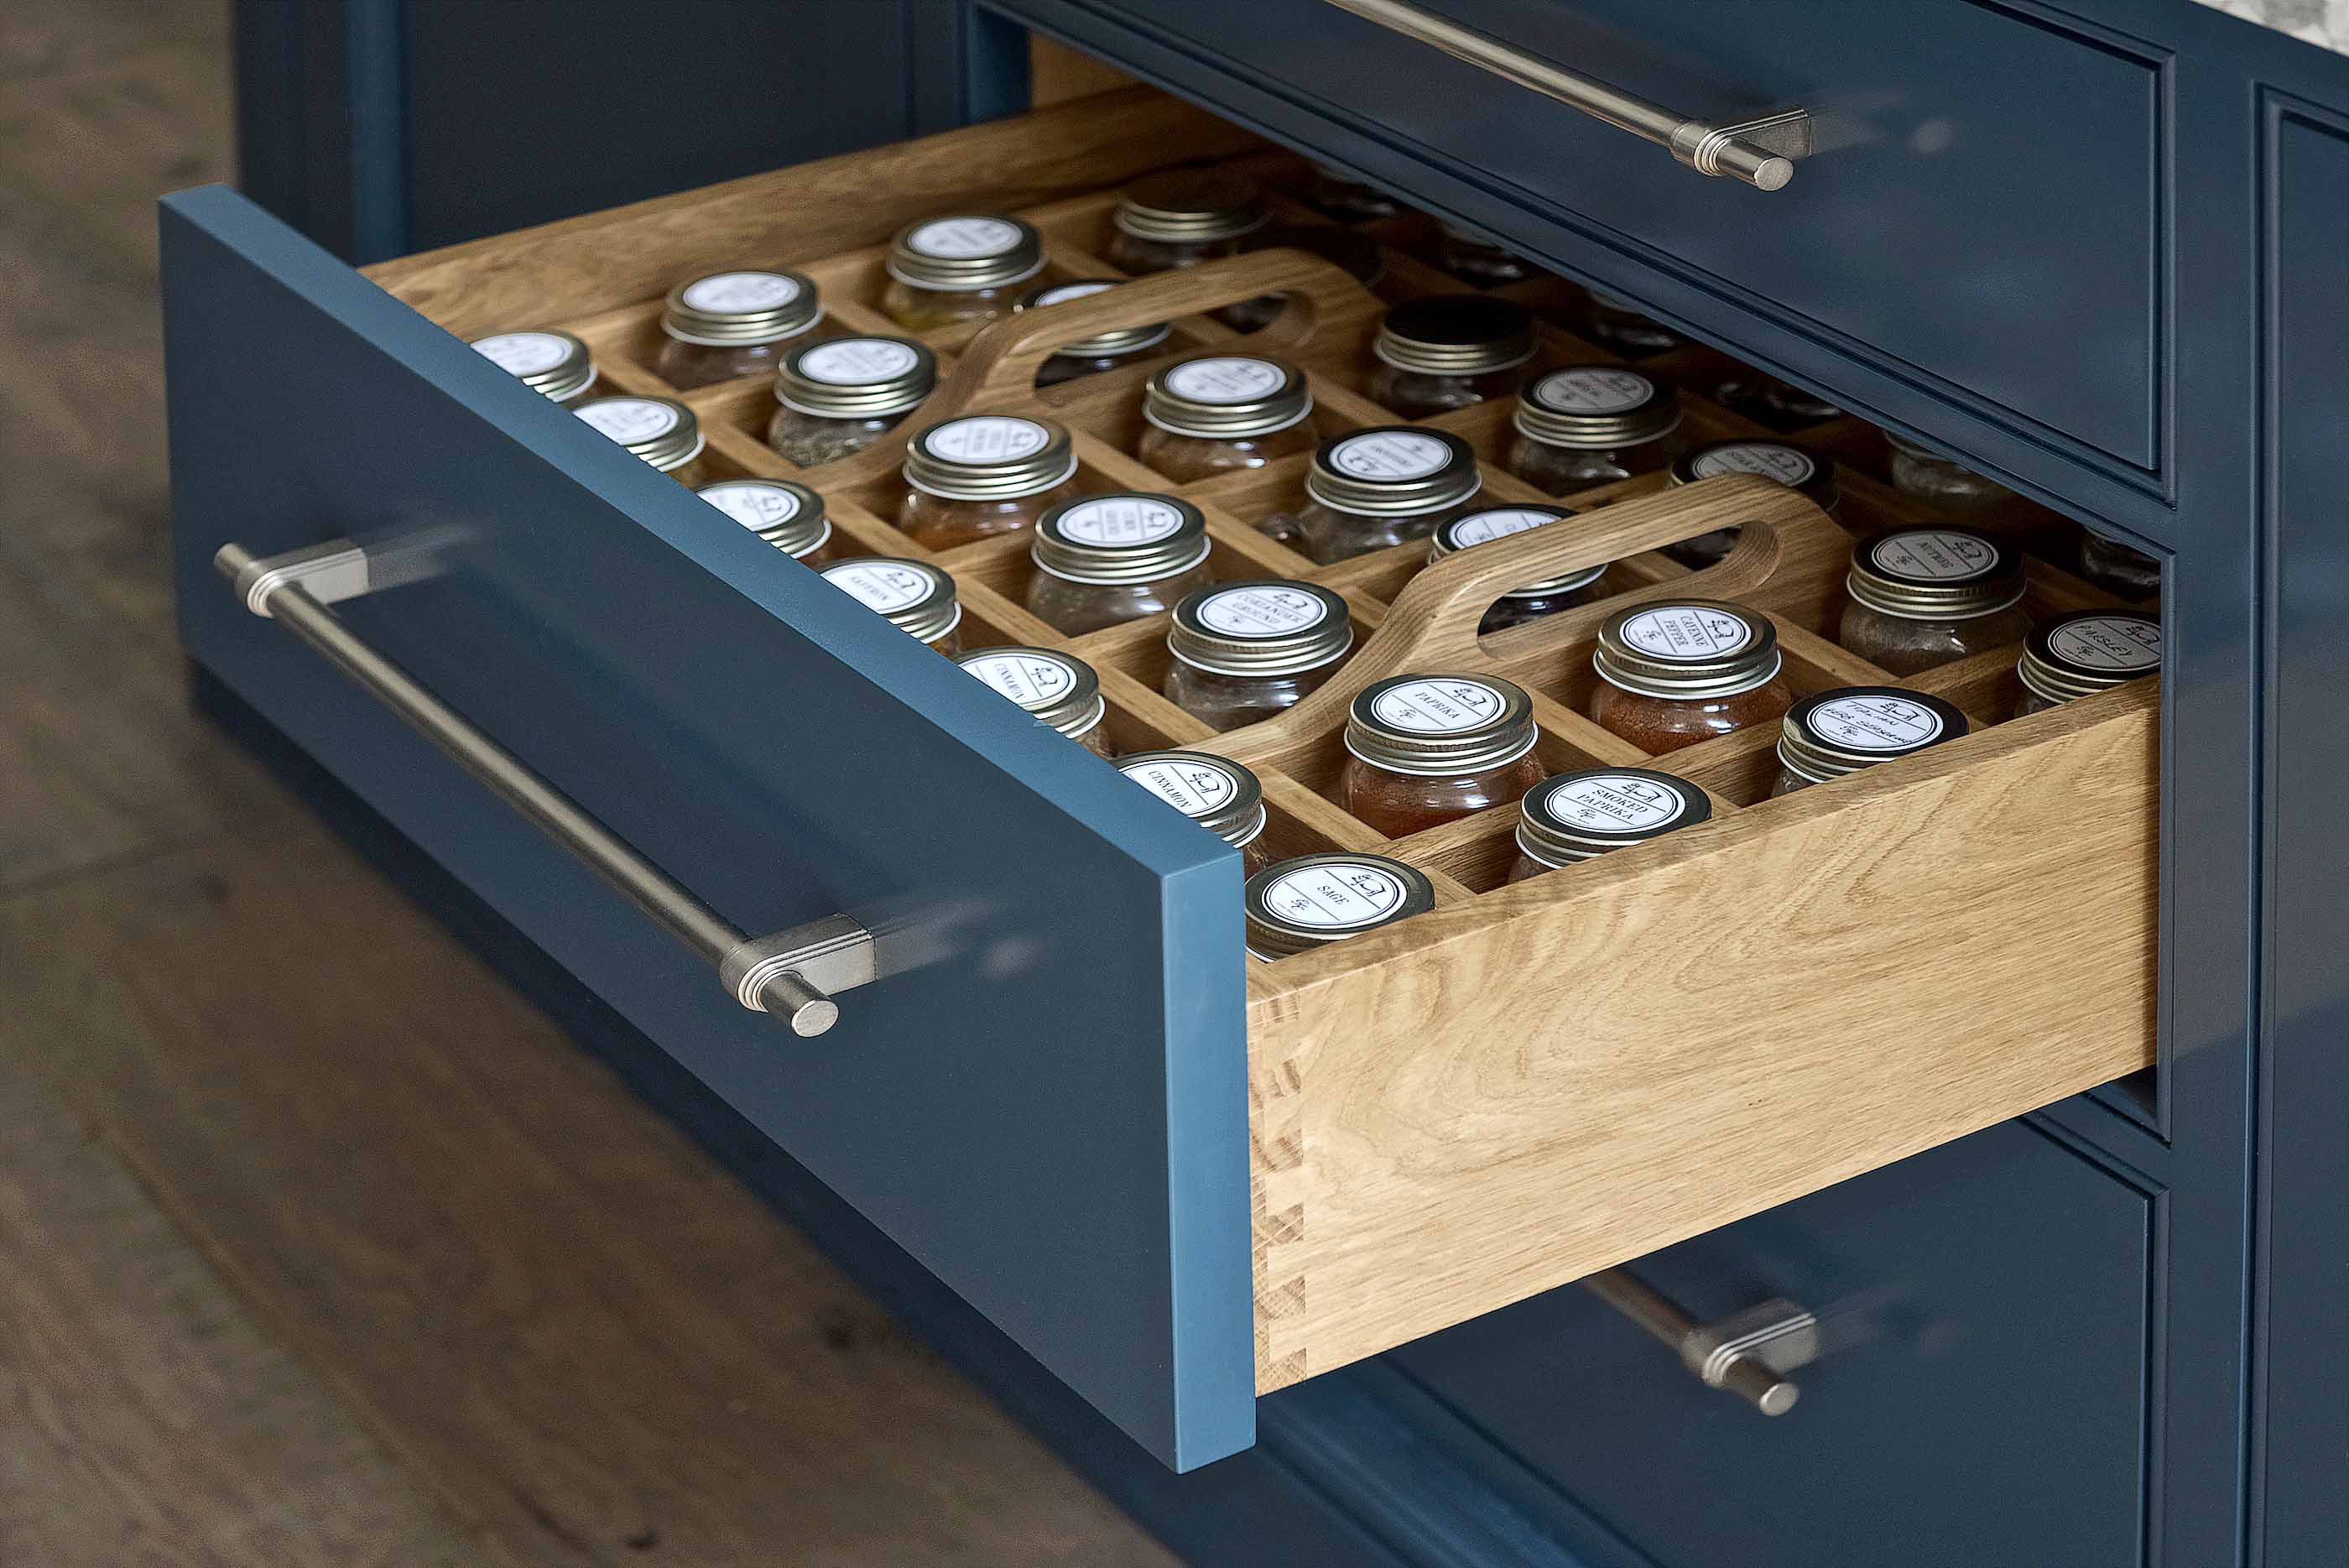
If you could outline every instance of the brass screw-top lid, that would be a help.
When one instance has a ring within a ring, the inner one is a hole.
[[[1143,492],[1117,492],[1082,497],[1053,506],[1039,518],[1030,553],[1038,569],[1071,581],[1107,585],[1154,582],[1189,570],[1207,559],[1212,548],[1202,513],[1194,504],[1173,496]]]
[[[664,333],[687,343],[713,346],[753,345],[777,341],[810,329],[824,314],[816,284],[802,273],[762,270],[732,270],[702,275],[677,286],[666,299],[661,324]]]
[[[1722,601],[1681,598],[1639,605],[1611,616],[1601,628],[1592,659],[1594,671],[1612,684],[1633,692],[1670,699],[1691,699],[1734,695],[1764,685],[1777,674],[1781,662],[1774,624],[1764,615]]]
[[[1218,584],[1186,596],[1176,607],[1166,641],[1170,651],[1180,661],[1214,673],[1252,677],[1274,677],[1301,673],[1341,659],[1352,648],[1353,631],[1345,600],[1319,585],[1297,580],[1265,579]]]
[[[1166,340],[1172,334],[1171,323],[1160,323],[1120,329],[1060,345],[1056,352],[1081,358],[1102,358],[1135,353]],[[1018,314],[1103,293],[1119,286],[1120,279],[1084,279],[1039,286],[1021,296],[1014,307]]]
[[[1142,410],[1145,421],[1175,434],[1211,440],[1234,439],[1268,434],[1299,423],[1308,416],[1314,405],[1308,379],[1299,369],[1286,361],[1261,355],[1210,352],[1179,360],[1153,373],[1145,387]]]
[[[1527,362],[1536,351],[1534,318],[1525,307],[1486,294],[1428,296],[1396,305],[1386,313],[1374,337],[1373,352],[1379,359],[1400,369],[1437,376],[1468,376],[1509,369]]]
[[[1963,712],[1939,697],[1902,688],[1869,686],[1834,689],[1799,700],[1784,717],[1776,752],[1782,763],[1797,776],[1816,784],[1966,735],[1969,725]]]
[[[1035,647],[1009,646],[968,651],[956,657],[956,663],[1038,719],[1071,739],[1080,739],[1101,723],[1105,712],[1105,700],[1100,691],[1098,677],[1092,666],[1070,654]]]
[[[1846,587],[1854,601],[1896,618],[1940,621],[1972,618],[2007,609],[2021,600],[2026,586],[2021,556],[2009,545],[1982,535],[1956,527],[1889,529],[1859,542],[1853,551]]]
[[[969,213],[930,218],[908,224],[895,236],[885,267],[890,275],[912,286],[947,292],[966,292],[1023,281],[1041,269],[1044,261],[1040,236],[1032,226],[1019,219],[997,213]]]
[[[833,532],[823,496],[808,486],[789,481],[763,479],[730,479],[698,486],[695,493],[762,539],[798,559],[811,555],[827,541]]]
[[[1468,501],[1483,484],[1475,450],[1462,438],[1448,431],[1398,425],[1355,431],[1323,441],[1304,480],[1308,496],[1335,510],[1360,514],[1414,516]]]
[[[1638,371],[1609,364],[1567,367],[1546,373],[1521,390],[1512,420],[1516,429],[1529,439],[1549,445],[1583,450],[1608,450],[1652,441],[1677,428],[1682,417],[1677,390]]]
[[[876,419],[903,413],[918,406],[935,388],[937,360],[930,348],[907,338],[880,335],[829,339],[799,347],[777,369],[774,393],[782,407],[816,417],[849,420]]]
[[[1457,551],[1572,518],[1576,514],[1557,505],[1515,504],[1484,508],[1464,514],[1443,524],[1431,538],[1430,565]],[[1503,597],[1540,599],[1588,586],[1602,576],[1608,566],[1602,563],[1563,577],[1549,579],[1509,591]]]
[[[1690,449],[1674,460],[1668,472],[1671,483],[1676,486],[1730,473],[1755,473],[1798,491],[1826,510],[1833,510],[1837,498],[1833,464],[1792,443],[1762,440],[1733,440],[1708,443]]]
[[[2018,663],[2016,674],[2025,688],[2048,701],[2061,703],[2099,692],[2159,671],[2162,653],[2162,632],[2159,623],[2147,616],[2092,609],[2061,617],[2033,630]]]
[[[1054,421],[1024,416],[969,415],[942,421],[921,430],[908,445],[902,475],[913,488],[950,499],[989,500],[1009,499],[1045,492],[1071,477],[1079,466],[1068,430]]]
[[[1261,227],[1268,219],[1260,186],[1243,175],[1217,170],[1172,170],[1141,178],[1122,192],[1111,220],[1116,228],[1139,239],[1174,243],[1202,243],[1240,236]]]
[[[1361,761],[1386,771],[1423,776],[1447,776],[1477,773],[1513,763],[1532,750],[1539,734],[1525,689],[1499,677],[1436,674],[1394,676],[1368,686],[1353,699],[1342,739],[1345,749]]]
[[[470,347],[526,385],[556,401],[565,401],[586,390],[598,378],[588,348],[582,339],[565,331],[544,329],[496,334],[472,340]]]
[[[660,471],[669,472],[692,461],[702,450],[705,442],[694,411],[681,401],[664,398],[616,396],[594,400],[573,410],[578,418]]]
[[[1297,953],[1420,914],[1434,908],[1433,887],[1423,872],[1392,857],[1354,852],[1324,852],[1275,862],[1248,879],[1244,895],[1246,941],[1250,951],[1267,959]]]
[[[1516,840],[1526,857],[1556,868],[1710,819],[1711,799],[1694,784],[1658,771],[1629,767],[1601,767],[1557,774],[1536,785],[1523,799]]]
[[[953,578],[942,569],[925,562],[896,557],[865,556],[833,562],[817,568],[822,576],[923,643],[936,643],[957,626],[962,613]]]
[[[1188,750],[1163,750],[1126,754],[1115,763],[1120,772],[1235,847],[1246,846],[1264,831],[1268,816],[1257,775],[1242,764],[1214,754]]]

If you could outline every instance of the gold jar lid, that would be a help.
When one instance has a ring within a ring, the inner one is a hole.
[[[2026,586],[2022,558],[2011,546],[1985,535],[1958,527],[1889,529],[1861,541],[1854,547],[1846,586],[1853,600],[1867,607],[1896,618],[1938,621],[1969,619],[2008,609],[2023,598]]]
[[[1346,750],[1361,761],[1388,772],[1423,776],[1450,776],[1482,772],[1515,762],[1531,751],[1539,737],[1527,692],[1521,687],[1502,678],[1478,675],[1433,674],[1393,676],[1367,686],[1352,701],[1342,739]]]
[[[1122,192],[1111,219],[1115,228],[1138,239],[1178,244],[1201,243],[1237,237],[1255,231],[1268,220],[1262,192],[1256,182],[1242,175],[1220,170],[1171,170],[1140,179]]]
[[[1523,799],[1516,837],[1520,849],[1529,857],[1553,869],[1710,819],[1712,801],[1692,783],[1654,770],[1628,767],[1601,767],[1555,775],[1536,785]]]
[[[696,487],[695,493],[762,539],[798,559],[812,554],[826,542],[833,532],[823,496],[808,486],[789,481],[753,478],[723,480]]]
[[[1720,600],[1678,599],[1642,604],[1615,614],[1602,625],[1592,658],[1594,670],[1609,683],[1632,692],[1668,699],[1700,699],[1734,695],[1763,686],[1777,674],[1781,664],[1775,627],[1766,616]]]
[[[1207,559],[1212,548],[1203,514],[1194,504],[1173,496],[1143,492],[1118,492],[1082,497],[1050,507],[1038,521],[1030,552],[1038,569],[1070,581],[1105,585],[1148,583],[1185,573]]]
[[[835,561],[817,568],[825,581],[846,593],[921,642],[935,643],[955,629],[962,616],[954,580],[947,572],[926,562],[896,557],[869,556]]]
[[[1472,510],[1443,524],[1430,539],[1430,565],[1457,551],[1573,518],[1576,514],[1560,506],[1534,504],[1515,504]],[[1602,576],[1608,566],[1603,563],[1563,577],[1549,579],[1509,591],[1501,597],[1508,598],[1543,598],[1587,587]]]
[[[906,483],[916,489],[949,499],[983,500],[1012,499],[1046,491],[1068,480],[1079,467],[1069,431],[1056,421],[1021,416],[968,415],[942,421],[921,430],[909,443],[902,472]]]
[[[585,342],[571,333],[552,328],[496,334],[471,340],[471,347],[502,369],[554,401],[566,401],[587,390],[598,378]]]
[[[1161,368],[1148,379],[1142,404],[1144,421],[1171,433],[1210,440],[1226,440],[1269,434],[1299,423],[1314,406],[1308,378],[1288,361],[1259,355],[1207,352]]]
[[[935,217],[908,224],[895,236],[885,266],[890,275],[909,286],[943,292],[968,292],[1023,281],[1041,270],[1044,261],[1040,235],[1031,225],[1016,218],[996,213],[969,213]]]
[[[1970,725],[1962,711],[1939,697],[1899,687],[1849,687],[1818,692],[1798,701],[1784,717],[1776,753],[1786,769],[1810,783],[1821,783],[1965,735]]]
[[[1732,440],[1702,444],[1681,454],[1670,466],[1669,482],[1675,486],[1731,473],[1755,473],[1801,492],[1824,510],[1833,511],[1837,498],[1832,464],[1800,447],[1787,442],[1764,440]]]
[[[1246,941],[1250,952],[1271,959],[1299,952],[1423,913],[1434,907],[1433,887],[1423,872],[1389,857],[1352,852],[1324,852],[1275,862],[1248,879],[1244,895]]]
[[[696,415],[689,407],[673,399],[629,396],[614,396],[594,400],[573,410],[583,421],[660,471],[669,472],[690,462],[702,452],[704,441]]]
[[[1317,584],[1284,578],[1216,584],[1188,595],[1176,606],[1166,645],[1175,659],[1212,673],[1266,678],[1299,674],[1341,659],[1352,647],[1353,630],[1346,603],[1339,595]]]
[[[1060,345],[1055,352],[1082,358],[1102,358],[1134,353],[1166,340],[1172,334],[1171,323],[1161,323],[1121,329]],[[1039,286],[1021,296],[1014,307],[1018,314],[1103,293],[1119,286],[1121,279],[1083,279]]]
[[[2015,671],[2023,687],[2045,701],[2061,704],[2158,672],[2163,650],[2160,623],[2149,617],[2124,612],[2092,610],[2065,615],[2035,628],[2028,639]]]
[[[792,337],[813,327],[824,315],[816,284],[802,273],[761,270],[731,270],[705,275],[678,285],[667,296],[660,323],[668,337],[691,344],[719,347],[764,344]]]
[[[1259,780],[1252,771],[1238,763],[1206,753],[1185,750],[1164,750],[1127,754],[1115,763],[1120,772],[1234,847],[1243,847],[1263,833],[1268,816]]]
[[[1509,369],[1528,362],[1536,349],[1534,317],[1524,306],[1487,295],[1464,293],[1425,296],[1395,305],[1383,317],[1373,342],[1373,353],[1380,360],[1399,369],[1435,376],[1469,376]]]
[[[1404,425],[1360,430],[1327,439],[1319,446],[1304,482],[1309,497],[1340,512],[1381,516],[1413,516],[1454,505],[1472,498],[1483,485],[1475,449],[1452,432]]]
[[[910,339],[885,335],[830,338],[795,348],[776,369],[774,394],[784,408],[815,417],[851,420],[875,419],[905,412],[918,406],[935,388],[937,360],[930,348]]]
[[[1520,391],[1513,417],[1514,428],[1530,439],[1548,445],[1582,450],[1608,450],[1653,441],[1679,427],[1682,416],[1677,389],[1635,370],[1609,363],[1567,367],[1543,374]]]
[[[1080,739],[1100,724],[1105,713],[1105,700],[1100,690],[1098,675],[1090,664],[1069,654],[1036,647],[1010,646],[971,650],[956,656],[957,664],[1033,716],[1071,739]]]

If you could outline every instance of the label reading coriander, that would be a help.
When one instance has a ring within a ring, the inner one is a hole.
[[[838,339],[809,348],[796,359],[796,372],[806,379],[828,385],[860,386],[893,379],[911,370],[918,360],[916,351],[910,344],[885,338],[864,337]]]
[[[1196,618],[1203,627],[1220,635],[1247,639],[1268,639],[1283,637],[1316,627],[1327,618],[1330,609],[1322,600],[1300,590],[1281,587],[1250,586],[1229,589],[1211,596],[1198,605]]]
[[[540,332],[516,332],[482,337],[471,346],[502,369],[518,377],[543,373],[558,367],[574,351],[572,342],[554,334]]]
[[[1184,525],[1184,513],[1171,503],[1143,496],[1106,496],[1076,504],[1060,514],[1053,526],[1064,538],[1084,545],[1112,547],[1143,545],[1172,536]]]
[[[1623,412],[1644,404],[1656,394],[1653,382],[1633,371],[1605,367],[1578,367],[1552,372],[1535,383],[1528,395],[1538,406],[1562,412],[1596,415]]]
[[[1195,403],[1216,406],[1253,402],[1273,395],[1286,383],[1287,378],[1281,368],[1261,358],[1229,356],[1189,360],[1167,370],[1162,384],[1173,396]]]
[[[1626,618],[1619,630],[1624,645],[1653,657],[1693,661],[1707,660],[1733,654],[1753,642],[1755,634],[1751,624],[1737,615],[1703,607],[1682,605],[1667,605],[1643,610]]]
[[[1552,513],[1526,508],[1494,508],[1471,514],[1454,522],[1446,532],[1454,548],[1467,548],[1563,520]]]
[[[706,487],[696,492],[702,499],[747,528],[762,533],[788,524],[800,513],[803,504],[799,494],[780,485],[756,481],[732,481]]]
[[[2141,617],[2114,615],[2086,618],[2064,624],[2050,633],[2048,643],[2051,652],[2076,668],[2111,673],[2143,674],[2159,669],[2162,636],[2158,624]]]
[[[979,415],[953,420],[934,427],[921,438],[925,449],[935,456],[958,463],[978,465],[1024,458],[1042,450],[1051,439],[1047,428],[1033,421],[1016,417]]]
[[[1941,717],[1929,708],[1896,698],[1871,695],[1832,698],[1810,709],[1803,722],[1811,733],[1826,745],[1841,751],[1891,754],[1916,750],[1937,739],[1945,728]]]
[[[1409,681],[1384,691],[1371,702],[1371,715],[1380,725],[1393,732],[1418,734],[1451,734],[1472,731],[1498,718],[1506,704],[1501,692],[1484,682],[1463,679],[1446,680],[1430,678]]]
[[[916,253],[945,259],[974,259],[1000,254],[1013,249],[1020,241],[1020,232],[1012,223],[994,218],[968,216],[940,219],[918,226],[905,237],[906,248]]]
[[[1365,480],[1412,481],[1440,472],[1452,458],[1448,445],[1433,436],[1409,431],[1379,431],[1350,437],[1335,444],[1327,459],[1330,467],[1340,473]]]
[[[1751,442],[1713,448],[1696,456],[1690,463],[1691,472],[1697,479],[1740,472],[1759,474],[1792,487],[1810,482],[1818,472],[1816,462],[1807,453],[1792,446],[1768,442]]]
[[[1330,861],[1291,871],[1272,880],[1263,890],[1261,901],[1267,913],[1296,927],[1336,932],[1372,925],[1388,917],[1402,905],[1405,895],[1403,884],[1392,874],[1375,866],[1351,861]]]
[[[1962,532],[1943,530],[1912,530],[1897,533],[1878,542],[1871,550],[1871,564],[1886,573],[1915,580],[1961,582],[1982,576],[1992,568],[1997,559],[1997,547],[1982,536]]]
[[[1686,798],[1671,787],[1646,778],[1616,774],[1599,774],[1570,778],[1551,788],[1541,799],[1541,808],[1562,823],[1586,829],[1611,833],[1640,833],[1657,830],[1679,819],[1688,810]]]
[[[1239,783],[1229,772],[1207,763],[1188,761],[1176,762],[1161,759],[1123,765],[1122,772],[1170,805],[1194,818],[1209,816],[1226,807],[1238,794]]]
[[[594,402],[575,410],[578,417],[609,438],[624,445],[634,445],[663,436],[678,427],[678,410],[664,403],[637,398],[613,398]]]
[[[962,660],[962,669],[1032,713],[1064,698],[1077,684],[1077,673],[1065,661],[1039,653],[1012,650]]]
[[[823,569],[824,579],[845,591],[870,608],[884,615],[910,608],[929,597],[936,591],[936,584],[926,573],[901,565],[872,561],[843,564]]]
[[[679,292],[679,301],[691,309],[718,315],[761,312],[780,307],[799,296],[802,286],[792,277],[772,273],[746,271],[717,274],[695,280]]]

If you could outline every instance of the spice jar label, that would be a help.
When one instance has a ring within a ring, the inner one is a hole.
[[[968,216],[936,220],[914,229],[904,241],[908,249],[916,253],[947,259],[974,259],[1003,254],[1019,244],[1020,232],[1014,224],[1000,219]]]
[[[759,481],[733,481],[708,486],[696,491],[701,498],[748,529],[763,532],[791,522],[802,509],[802,501],[797,493],[781,486]]]
[[[1402,902],[1406,892],[1401,879],[1375,866],[1349,861],[1324,861],[1276,877],[1264,889],[1260,900],[1267,912],[1292,925],[1314,929],[1344,930],[1374,924],[1392,914]]]
[[[1257,358],[1225,356],[1185,361],[1166,371],[1162,384],[1173,396],[1195,403],[1216,406],[1255,401],[1275,394],[1286,382],[1287,376],[1279,366]]]
[[[1506,703],[1501,692],[1484,682],[1468,679],[1430,679],[1404,682],[1382,691],[1371,703],[1371,715],[1380,725],[1395,732],[1420,734],[1464,733],[1489,722],[1501,713]]]
[[[1753,626],[1741,617],[1708,607],[1686,605],[1665,605],[1643,610],[1626,618],[1619,628],[1620,639],[1627,646],[1656,658],[1694,660],[1715,659],[1734,653],[1754,640]]]
[[[807,379],[829,385],[858,386],[894,379],[913,369],[918,358],[912,345],[886,338],[865,337],[839,339],[810,348],[795,361],[795,372]]]
[[[577,416],[607,437],[626,446],[666,435],[678,425],[678,410],[662,402],[635,398],[613,398],[599,400],[576,410]]]
[[[1196,818],[1212,815],[1230,804],[1238,793],[1238,781],[1226,770],[1204,762],[1154,760],[1123,767],[1123,774],[1187,815]]]
[[[1329,454],[1328,463],[1338,472],[1360,479],[1405,481],[1420,479],[1441,471],[1451,459],[1451,449],[1433,436],[1408,431],[1378,431],[1358,435],[1337,442]]]
[[[1139,496],[1109,496],[1081,502],[1061,512],[1054,526],[1062,536],[1081,544],[1102,546],[1139,545],[1167,538],[1181,529],[1185,519],[1183,512],[1167,502]]]
[[[1991,541],[1974,534],[1943,530],[1911,530],[1897,533],[1878,542],[1871,550],[1871,563],[1885,572],[1911,579],[1958,582],[1983,576],[1996,565],[1997,548]]]
[[[1759,474],[1792,487],[1809,482],[1818,472],[1817,463],[1809,454],[1793,446],[1770,442],[1749,442],[1715,447],[1698,455],[1690,462],[1690,472],[1699,478],[1740,472]]]
[[[518,376],[536,374],[550,370],[563,363],[574,350],[570,341],[554,334],[540,332],[515,332],[480,338],[471,345],[475,350],[509,373]]]
[[[1639,833],[1661,828],[1679,819],[1688,809],[1686,797],[1670,786],[1647,778],[1618,774],[1588,774],[1566,779],[1549,789],[1540,799],[1540,807],[1563,823],[1609,833]]]
[[[1605,367],[1576,367],[1552,372],[1535,382],[1526,396],[1540,407],[1568,413],[1605,414],[1620,412],[1640,406],[1655,395],[1654,383],[1637,372]]]
[[[858,562],[840,565],[823,570],[825,580],[849,593],[868,607],[884,615],[911,607],[935,593],[936,585],[926,573],[903,566],[875,562]]]
[[[2160,666],[2162,636],[2159,625],[2141,617],[2108,616],[2087,618],[2064,623],[2051,633],[2047,641],[2052,653],[2082,669],[2113,672],[2149,673]]]
[[[1832,698],[1812,708],[1803,721],[1813,735],[1829,747],[1847,752],[1893,753],[1909,752],[1940,737],[1945,725],[1940,715],[1925,706],[1894,698],[1870,695]]]
[[[718,274],[694,280],[680,292],[679,301],[692,309],[715,314],[749,313],[773,309],[792,301],[802,292],[801,283],[788,276],[767,272],[746,271]]]
[[[963,659],[960,667],[1028,711],[1048,706],[1067,695],[1076,684],[1077,673],[1064,661],[1041,654],[1021,651],[1005,651]]]
[[[1025,457],[1042,450],[1050,440],[1050,432],[1039,422],[1016,417],[979,415],[953,420],[930,429],[921,439],[926,451],[940,458],[959,463],[982,464]]]
[[[1059,285],[1046,290],[1036,296],[1034,303],[1039,307],[1065,302],[1102,293],[1118,286],[1114,282],[1090,280]]]
[[[1495,508],[1471,514],[1455,521],[1445,533],[1454,547],[1464,548],[1528,531],[1563,519],[1552,513],[1528,508]]]
[[[1197,606],[1196,619],[1210,630],[1225,636],[1257,639],[1283,637],[1318,626],[1328,618],[1329,608],[1320,599],[1299,590],[1281,587],[1252,586],[1233,588],[1209,597]]]

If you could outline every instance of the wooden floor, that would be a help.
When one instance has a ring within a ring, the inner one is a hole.
[[[1131,1564],[1170,1561],[776,1221],[325,835],[243,756],[188,714],[171,620],[151,207],[156,192],[230,175],[224,7],[180,0],[0,0],[0,1564],[69,1568],[149,1564]]]

